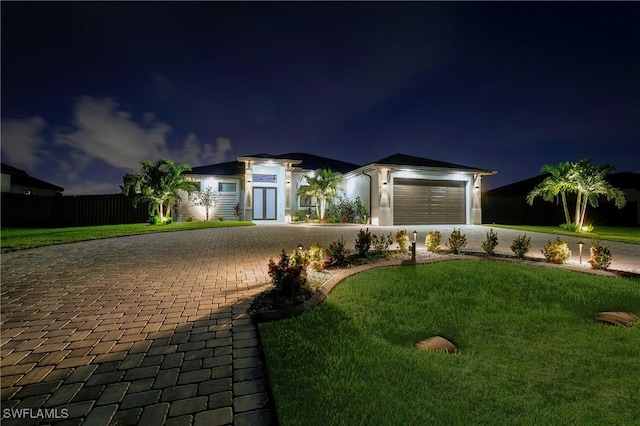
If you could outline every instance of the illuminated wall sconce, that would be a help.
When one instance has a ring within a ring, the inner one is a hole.
[[[286,184],[290,184],[291,182],[290,181],[286,181]]]
[[[387,181],[383,181],[383,185],[387,185],[389,183]]]

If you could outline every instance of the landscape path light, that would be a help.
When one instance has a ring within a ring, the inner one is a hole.
[[[579,264],[582,264],[582,255],[584,242],[580,240],[577,243],[579,247]]]
[[[412,262],[416,263],[416,251],[417,235],[417,231],[414,231],[413,233],[412,252]]]

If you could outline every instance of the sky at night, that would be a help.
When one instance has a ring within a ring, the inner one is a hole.
[[[497,175],[485,179],[486,190],[539,174],[541,165],[591,156],[596,164],[614,162],[620,171],[640,171],[640,3],[509,2],[491,3],[357,3],[81,2],[58,3],[2,2],[1,57],[1,161],[65,188],[64,194],[117,193],[124,174],[139,169],[139,161],[167,158],[196,167],[259,153],[306,152],[363,165],[397,152],[497,171]]]

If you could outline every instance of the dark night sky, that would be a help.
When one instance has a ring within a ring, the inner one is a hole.
[[[620,171],[640,171],[640,3],[553,2],[429,3],[229,3],[207,2],[185,3],[152,2],[62,3],[2,2],[1,66],[2,76],[2,161],[65,188],[65,194],[116,193],[125,173],[139,169],[140,160],[166,157],[195,166],[233,160],[237,156],[266,152],[276,154],[301,151],[361,164],[398,152],[498,171],[498,175],[485,179],[485,188],[493,188],[538,174],[541,165],[591,156],[597,164],[614,161]]]

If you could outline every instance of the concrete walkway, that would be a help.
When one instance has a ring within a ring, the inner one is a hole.
[[[300,243],[308,246],[315,242],[325,246],[343,236],[351,249],[360,226],[263,225],[254,227],[213,229],[134,236],[31,249],[2,255],[1,322],[1,393],[3,425],[34,424],[78,425],[264,425],[273,423],[256,331],[245,311],[253,298],[268,282],[267,262],[284,248],[290,251]],[[640,245],[609,243],[614,257],[612,268],[640,273]],[[488,227],[463,226],[471,249],[479,250]],[[498,229],[498,253],[510,253],[509,244],[521,232]],[[418,226],[420,249],[428,230],[441,230],[444,244],[453,226]],[[550,236],[532,233],[532,255],[537,255]],[[370,227],[375,234],[395,232],[398,227]],[[568,238],[574,254],[572,261],[577,261],[577,239]]]

